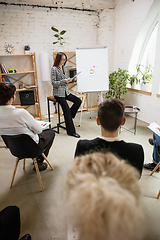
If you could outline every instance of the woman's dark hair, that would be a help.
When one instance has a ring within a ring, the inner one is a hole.
[[[12,98],[14,98],[14,96],[16,89],[15,85],[11,83],[5,82],[0,82],[0,105],[6,105],[8,101]]]
[[[65,65],[67,61],[67,57],[65,53],[61,52],[58,52],[55,59],[53,67],[54,66],[59,66],[59,64],[61,60],[62,56],[65,56],[66,60],[64,63],[64,65]]]

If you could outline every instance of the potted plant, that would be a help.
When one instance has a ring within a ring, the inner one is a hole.
[[[144,89],[144,85],[151,83],[152,76],[153,72],[153,67],[150,65],[149,65],[145,67],[143,65],[139,64],[137,64],[136,67],[136,74],[131,76],[129,79],[129,82],[132,87],[134,82],[135,83],[137,84],[140,83],[143,91]],[[146,89],[148,89],[147,87]]]
[[[120,96],[126,94],[128,90],[127,87],[127,82],[130,76],[127,70],[124,70],[120,68],[118,68],[118,71],[116,71],[112,72],[109,76],[109,90],[106,94],[106,98],[117,98],[121,100],[123,100],[124,99]]]
[[[144,85],[148,83],[151,83],[153,72],[153,67],[150,65],[149,65],[145,67],[143,72],[142,73],[141,83]],[[142,67],[144,67],[143,65]]]
[[[25,45],[24,48],[24,52],[25,54],[29,54],[30,52],[30,46],[29,45]]]
[[[136,67],[136,74],[134,74],[129,77],[128,81],[131,86],[132,88],[134,84],[139,84],[141,79],[141,69],[140,71],[141,64],[137,64]]]
[[[60,31],[56,28],[52,26],[51,29],[52,30],[55,32],[54,37],[57,38],[57,41],[53,42],[53,44],[60,44],[58,45],[62,47],[65,42],[63,40],[65,39],[62,37],[66,32],[66,30],[63,30],[59,32]]]

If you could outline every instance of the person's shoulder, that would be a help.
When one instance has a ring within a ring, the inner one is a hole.
[[[27,116],[32,117],[32,115],[26,110],[22,108],[17,109],[16,107],[16,113],[22,117],[22,118],[26,116],[29,117]]]
[[[56,66],[52,66],[51,70],[52,69],[53,70],[58,68]]]
[[[20,113],[26,112],[26,110],[22,108],[18,108],[14,107],[13,110],[15,112],[18,114],[22,114]]]
[[[143,149],[142,145],[137,143],[127,142],[123,141],[124,146],[125,146],[130,149],[132,150],[136,150],[134,151],[139,150],[143,150]]]
[[[142,145],[137,143],[129,142],[122,141],[126,144],[126,145],[134,147],[142,147]]]
[[[51,69],[51,71],[57,71],[58,69],[58,67],[57,66],[53,66]]]
[[[96,139],[89,140],[87,139],[82,139],[84,140],[79,140],[77,144],[81,145],[90,144],[94,143]]]
[[[87,154],[93,152],[94,149],[95,151],[95,144],[96,146],[98,145],[94,143],[94,140],[82,139],[84,140],[79,140],[77,144],[75,153],[75,157],[78,156]]]

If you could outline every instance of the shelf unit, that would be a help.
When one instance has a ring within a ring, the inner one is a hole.
[[[72,93],[78,97],[83,101],[83,97],[85,99],[84,102],[83,107],[83,111],[88,111],[88,94],[86,93],[81,93],[77,92],[77,83],[69,83],[68,86],[69,89],[71,93]],[[67,52],[63,52],[67,55],[67,62],[65,66],[66,66],[68,72],[70,71],[68,70],[76,69],[76,52],[74,51],[65,51]],[[56,54],[59,52],[53,52],[53,63],[55,60]],[[80,108],[79,111],[81,110]]]
[[[0,62],[1,64],[5,64],[6,68],[12,68],[14,72],[15,69],[16,71],[17,72],[9,73],[3,73],[1,67],[0,68],[0,82],[2,82],[2,77],[4,76],[8,76],[10,80],[16,87],[16,99],[14,103],[15,107],[20,108],[24,108],[28,110],[36,119],[41,119],[41,112],[40,105],[39,92],[37,75],[36,60],[35,53],[30,53],[32,54],[22,54],[4,55],[0,55]],[[18,92],[22,91],[26,91],[28,90],[34,90],[35,100],[35,105],[31,105],[21,106]],[[25,87],[22,88],[20,90],[19,87],[22,82]]]

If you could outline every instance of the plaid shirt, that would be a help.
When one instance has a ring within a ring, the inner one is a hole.
[[[69,91],[67,83],[66,84],[65,79],[67,79],[67,70],[65,66],[63,66],[64,74],[63,73],[60,67],[58,66],[53,66],[51,70],[51,80],[53,87],[53,96],[61,97],[65,97],[65,94],[69,95],[70,93],[70,91]]]

